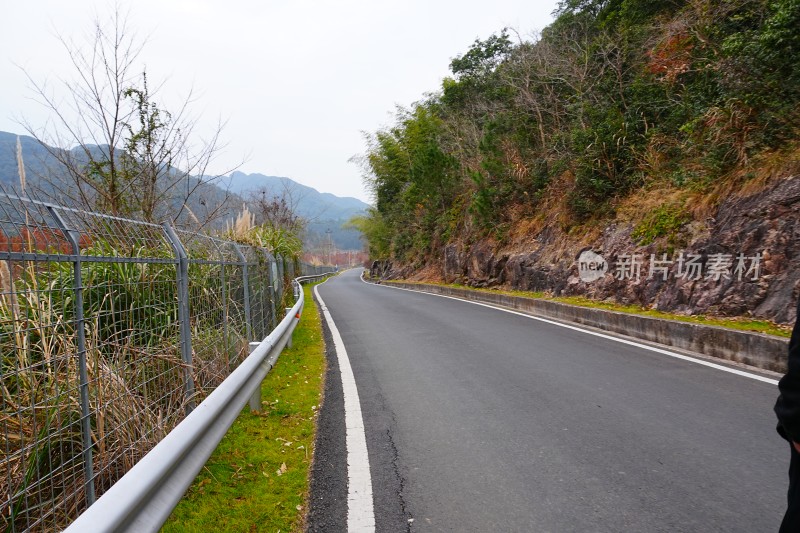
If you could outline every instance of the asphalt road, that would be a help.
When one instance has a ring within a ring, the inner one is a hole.
[[[363,283],[353,269],[318,287],[348,350],[361,401],[373,487],[377,531],[655,532],[660,531],[722,532],[776,532],[784,509],[789,450],[774,430],[775,386],[550,324],[464,302]],[[328,375],[313,473],[310,531],[343,531],[346,523],[347,486],[341,390],[334,358]]]

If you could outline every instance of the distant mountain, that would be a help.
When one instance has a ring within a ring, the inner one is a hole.
[[[20,185],[16,154],[17,135],[0,131],[0,184],[13,187],[18,189]],[[29,136],[19,136],[27,174],[30,174],[29,179],[34,179],[47,173],[48,165],[52,166],[54,162],[46,148],[33,138]]]
[[[355,215],[365,213],[369,205],[355,198],[349,197],[341,197],[328,193],[322,193],[313,188],[296,182],[286,177],[269,176],[261,174],[247,174],[240,172],[234,172],[229,177],[221,179],[220,185],[246,199],[262,191],[271,196],[286,196],[292,205],[296,213],[308,221],[308,234],[307,239],[309,247],[316,248],[324,247],[328,241],[328,231],[330,231],[330,239],[338,249],[362,249],[360,235],[357,231],[342,229],[342,225]]]
[[[231,175],[219,178],[213,183],[200,183],[197,190],[188,203],[192,212],[200,218],[221,206],[222,217],[216,222],[215,227],[223,228],[227,220],[231,220],[241,208],[242,203],[254,193],[264,190],[271,195],[288,195],[297,214],[308,220],[306,240],[306,247],[311,250],[325,249],[330,244],[341,250],[360,250],[362,246],[359,231],[342,229],[342,225],[354,215],[364,212],[369,206],[356,198],[339,197],[329,193],[323,193],[285,177],[279,177],[235,172]],[[63,203],[63,198],[47,194],[54,189],[47,182],[65,180],[65,172],[47,148],[32,137],[21,135],[20,139],[29,189],[39,188],[45,199]],[[16,155],[17,134],[0,131],[0,185],[18,190],[20,186]],[[188,177],[190,188],[198,184],[198,178]],[[174,205],[173,209],[179,209],[181,205]]]
[[[230,191],[245,197],[264,190],[273,195],[280,195],[285,192],[293,201],[298,214],[308,219],[325,219],[346,220],[357,214],[365,212],[369,205],[358,199],[351,197],[341,197],[328,193],[322,193],[311,187],[296,182],[286,177],[269,176],[261,174],[246,174],[238,171],[231,174],[223,183],[227,184]]]
[[[19,191],[21,187],[17,159],[17,137],[21,144],[26,176],[27,194],[43,200],[70,207],[82,207],[81,205],[70,206],[70,195],[63,192],[71,189],[71,181],[65,168],[52,153],[63,150],[46,146],[30,136],[20,135],[0,131],[0,185]],[[237,209],[241,208],[242,199],[210,183],[204,182],[193,176],[186,176],[178,178],[179,174],[173,174],[173,184],[180,180],[179,189],[195,191],[186,203],[188,210],[184,208],[183,197],[177,191],[174,197],[165,201],[164,218],[174,218],[166,214],[180,212],[178,223],[186,222],[190,224],[193,219],[211,222],[209,227],[219,229],[224,228],[226,221],[234,217]],[[89,150],[100,149],[96,146],[90,146]],[[77,156],[81,156],[80,152],[76,152]]]

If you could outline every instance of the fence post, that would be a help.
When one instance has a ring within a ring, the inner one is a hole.
[[[283,297],[284,289],[285,269],[284,258],[281,256],[276,254],[275,257],[278,273],[276,285],[276,290],[281,298],[281,303],[283,302],[282,295]]]
[[[194,387],[190,319],[188,281],[188,256],[181,241],[169,223],[164,223],[163,227],[166,235],[172,246],[178,260],[176,271],[178,302],[178,312],[180,324],[180,347],[182,360],[186,366],[184,379],[185,379],[186,416],[194,409]]]
[[[230,350],[229,343],[228,325],[229,319],[229,302],[227,296],[227,289],[225,271],[227,263],[223,249],[216,240],[212,240],[220,256],[220,273],[221,289],[223,320],[223,344],[226,356],[226,367],[228,372],[230,372],[230,357],[232,350]]]
[[[89,384],[85,334],[85,326],[81,264],[80,245],[80,236],[77,231],[69,228],[55,206],[47,205],[47,209],[70,242],[74,256],[73,265],[74,288],[75,294],[74,306],[75,312],[75,327],[78,344],[78,357],[81,417],[82,451],[85,478],[84,485],[87,506],[91,506],[96,501],[93,466],[93,453],[91,435],[91,415],[89,397]]]
[[[244,308],[245,314],[246,338],[249,341],[253,339],[251,329],[251,312],[250,305],[249,282],[248,265],[247,260],[240,248],[239,245],[234,243],[233,246],[241,262],[243,275]]]
[[[276,297],[277,299],[277,290],[276,285],[278,276],[277,265],[274,255],[269,254],[268,259],[268,272],[267,274],[269,282],[270,292],[271,318],[271,329],[275,328],[279,322],[277,314]]]
[[[273,255],[268,250],[261,248],[260,250],[265,259],[265,268],[261,275],[266,276],[266,286],[270,289],[264,293],[269,301],[270,314],[269,319],[269,330],[274,329],[277,325],[279,321],[276,312],[276,298],[275,281],[277,276],[275,263]]]

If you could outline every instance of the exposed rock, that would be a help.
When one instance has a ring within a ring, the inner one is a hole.
[[[547,292],[556,295],[582,295],[597,299],[639,304],[666,311],[690,314],[711,314],[723,316],[751,316],[788,324],[795,320],[796,303],[800,293],[800,177],[791,177],[776,182],[757,194],[727,198],[718,208],[714,217],[687,225],[688,245],[669,254],[665,245],[658,242],[645,246],[638,245],[632,236],[633,225],[613,223],[592,243],[578,242],[554,227],[548,227],[537,235],[534,244],[513,253],[498,249],[491,242],[476,242],[468,250],[452,243],[443,249],[443,280],[479,287],[502,285],[518,290]],[[600,280],[585,283],[579,276],[577,258],[585,249],[591,249],[608,261],[609,270]],[[691,259],[702,273],[692,272]]]
[[[443,275],[445,283],[460,283],[464,277],[464,267],[461,261],[465,254],[463,252],[460,247],[454,244],[451,244],[444,247],[444,262]]]
[[[391,270],[391,262],[387,261],[381,261],[375,260],[372,264],[370,270],[370,278],[377,278],[384,279]]]

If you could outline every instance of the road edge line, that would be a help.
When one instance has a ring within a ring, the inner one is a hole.
[[[327,307],[318,291],[318,285],[313,288],[319,306],[329,328],[339,364],[343,393],[345,414],[348,484],[348,514],[347,521],[348,531],[355,532],[375,531],[375,523],[373,497],[370,468],[362,412],[357,387],[349,358],[340,334]]]
[[[493,309],[524,317],[602,338],[637,347],[650,351],[712,368],[773,385],[778,385],[778,380],[732,368],[726,366],[670,351],[634,341],[601,333],[569,324],[485,303],[456,297],[383,284],[370,283],[365,280],[362,273],[361,278],[362,282],[369,285],[377,285],[383,287],[450,299]]]

